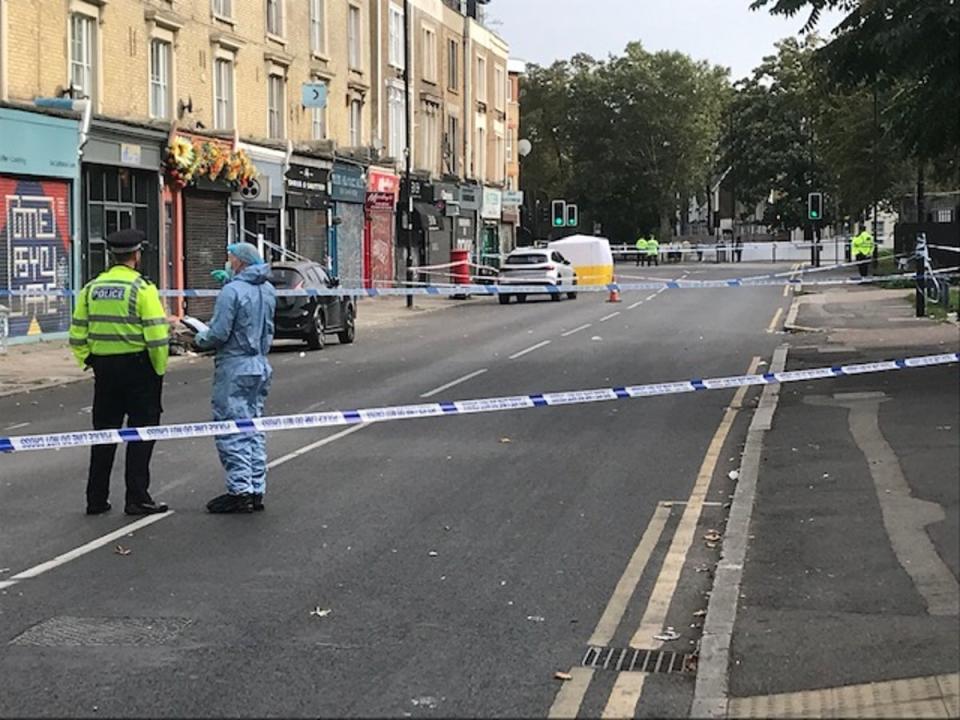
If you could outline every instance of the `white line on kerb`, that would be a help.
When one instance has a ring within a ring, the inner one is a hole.
[[[605,321],[617,316],[620,315],[620,311],[616,311],[612,313],[605,316],[600,319],[600,322],[605,322]]]
[[[428,398],[434,395],[487,372],[488,368],[483,368],[456,379],[420,395],[421,398]]]
[[[585,329],[591,327],[592,323],[587,323],[571,330],[565,332],[561,334],[561,337],[567,337]]]
[[[545,340],[543,341],[511,355],[510,355],[508,359],[516,359],[522,356],[535,350],[545,346],[552,342],[549,340]]]

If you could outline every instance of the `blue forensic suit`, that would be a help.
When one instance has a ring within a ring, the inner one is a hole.
[[[264,263],[247,266],[224,286],[217,298],[213,317],[208,328],[197,335],[196,342],[200,348],[216,350],[212,397],[213,416],[215,420],[232,420],[258,417],[262,415],[273,372],[267,357],[274,336],[275,289],[269,281],[270,267]],[[267,459],[265,433],[241,433],[215,437],[215,442],[226,476],[227,492],[232,495],[265,493]]]

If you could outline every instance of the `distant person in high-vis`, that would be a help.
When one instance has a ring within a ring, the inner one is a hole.
[[[646,263],[646,259],[648,242],[645,237],[641,236],[637,240],[635,244],[637,252],[636,261],[636,266],[640,267],[641,263]]]
[[[860,233],[852,238],[851,244],[852,253],[854,260],[858,262],[858,269],[861,277],[865,277],[868,275],[870,262],[874,257],[875,243],[872,235],[865,226]]]
[[[210,327],[197,334],[195,342],[200,349],[216,349],[212,394],[213,417],[218,421],[256,418],[262,416],[272,377],[272,369],[267,358],[273,340],[276,291],[269,281],[270,267],[251,243],[240,242],[227,246],[229,270],[214,270],[214,277],[225,283],[217,298]],[[248,513],[264,509],[263,497],[266,489],[267,455],[265,434],[260,431],[217,436],[215,442],[226,477],[226,492],[206,504],[210,513]]]
[[[154,426],[160,422],[162,385],[169,354],[169,325],[157,288],[140,274],[141,252],[146,237],[139,230],[128,229],[112,233],[105,239],[114,264],[80,291],[69,332],[70,348],[82,367],[93,369],[95,379],[92,418],[94,430],[120,429],[126,419],[129,427]],[[126,491],[125,514],[144,515],[167,512],[167,505],[155,502],[149,494],[150,463],[154,442],[127,442],[125,470]],[[110,477],[117,444],[92,445],[86,493],[86,514],[95,515],[109,511]]]

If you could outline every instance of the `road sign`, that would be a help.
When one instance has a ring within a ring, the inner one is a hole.
[[[324,82],[306,82],[302,84],[302,106],[305,108],[325,108],[327,100],[327,84]]]

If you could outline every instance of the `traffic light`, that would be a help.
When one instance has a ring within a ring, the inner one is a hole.
[[[550,208],[548,208],[546,204],[541,204],[538,200],[537,202],[539,213],[538,219],[540,223],[546,224],[550,222]]]
[[[578,210],[578,206],[575,204],[566,204],[566,225],[569,227],[577,227],[579,223]]]
[[[821,192],[813,192],[808,194],[808,219],[813,220],[821,220],[823,215],[823,197]]]
[[[552,223],[553,227],[561,227],[565,225],[566,203],[564,200],[552,200],[551,207]]]

